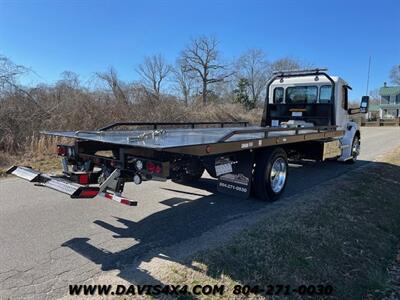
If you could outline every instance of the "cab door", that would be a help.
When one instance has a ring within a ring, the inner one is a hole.
[[[348,110],[349,106],[348,93],[349,88],[346,84],[339,83],[338,85],[336,107],[335,115],[336,125],[341,129],[345,129],[349,121]]]

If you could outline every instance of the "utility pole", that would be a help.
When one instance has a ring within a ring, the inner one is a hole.
[[[365,95],[368,95],[369,89],[369,84],[370,74],[371,60],[371,56],[369,56],[368,71],[367,80],[366,91]]]

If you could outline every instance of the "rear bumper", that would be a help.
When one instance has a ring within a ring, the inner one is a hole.
[[[137,202],[113,194],[108,192],[102,191],[100,193],[100,188],[95,186],[88,186],[80,185],[76,183],[69,180],[64,176],[54,176],[42,173],[33,169],[29,167],[13,166],[6,171],[7,174],[11,174],[26,180],[32,182],[36,185],[44,186],[63,193],[68,195],[72,198],[93,198],[97,196],[97,195],[105,197],[107,199],[114,200],[122,204],[132,206],[136,206]]]

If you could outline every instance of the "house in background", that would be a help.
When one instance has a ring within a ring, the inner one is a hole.
[[[399,118],[400,116],[400,86],[387,86],[386,82],[385,82],[383,87],[379,89],[379,94],[381,98],[380,105],[379,104],[380,112],[380,118],[382,119]]]
[[[369,120],[375,120],[380,119],[380,104],[370,104],[369,107],[368,112],[365,116],[366,119]]]

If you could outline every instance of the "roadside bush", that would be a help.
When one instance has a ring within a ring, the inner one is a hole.
[[[175,98],[170,96],[166,96],[159,100],[143,95],[132,93],[131,102],[125,103],[116,100],[111,93],[100,91],[90,91],[81,87],[77,88],[64,85],[56,85],[55,87],[41,86],[29,90],[29,95],[17,92],[3,96],[0,100],[0,151],[4,153],[0,158],[0,165],[5,164],[7,155],[38,155],[55,143],[47,140],[39,139],[41,130],[92,130],[116,121],[158,122],[217,121],[233,121],[246,120],[257,124],[261,114],[261,109],[246,111],[240,104],[220,103],[213,103],[208,105],[194,104],[186,106]]]

